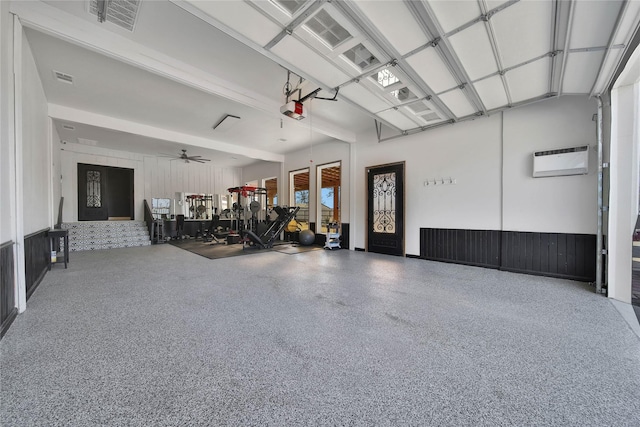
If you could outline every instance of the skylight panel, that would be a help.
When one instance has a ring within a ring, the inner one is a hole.
[[[381,86],[385,88],[396,83],[400,82],[400,79],[396,76],[388,69],[383,69],[372,76],[375,81]]]
[[[409,88],[405,87],[400,89],[396,90],[390,92],[392,96],[393,96],[397,99],[402,102],[407,101],[414,99],[417,99],[417,97]]]
[[[322,9],[304,24],[306,28],[307,28],[318,37],[329,45],[333,49],[353,36],[327,12],[323,9]]]
[[[296,14],[304,5],[308,0],[270,0],[275,4],[284,10],[292,16]]]
[[[354,63],[356,65],[362,69],[364,69],[380,64],[380,61],[361,43],[344,52],[344,56]]]

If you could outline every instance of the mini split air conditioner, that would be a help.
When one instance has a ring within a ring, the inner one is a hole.
[[[291,101],[281,107],[280,111],[283,114],[294,119],[299,120],[303,119],[305,117],[303,113],[303,103],[296,101]]]
[[[582,146],[578,147],[536,152],[533,155],[533,178],[557,176],[579,175],[588,173],[588,162],[589,146]]]

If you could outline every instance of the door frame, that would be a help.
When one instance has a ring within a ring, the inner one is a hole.
[[[366,206],[364,215],[365,219],[365,251],[369,253],[369,227],[370,223],[369,212],[369,200],[370,196],[369,185],[369,177],[368,172],[370,169],[394,166],[402,166],[402,179],[403,191],[401,203],[402,203],[402,234],[401,238],[402,242],[402,257],[406,257],[406,220],[405,222],[406,214],[406,161],[401,161],[397,162],[393,162],[364,167],[365,185],[365,189],[364,193],[365,201],[365,206]]]

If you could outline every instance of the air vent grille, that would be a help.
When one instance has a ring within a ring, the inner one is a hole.
[[[562,149],[558,149],[545,151],[535,152],[534,155],[537,156],[545,156],[557,154],[561,154],[577,152],[586,151],[588,150],[588,146],[581,146],[579,147],[568,148]]]
[[[75,130],[75,127],[67,124],[64,124],[62,125],[63,129],[70,130]]]
[[[127,30],[133,32],[135,25],[141,0],[107,0],[106,20]],[[89,13],[98,16],[98,0],[89,0]]]
[[[58,81],[63,82],[69,84],[73,84],[73,76],[70,75],[65,73],[54,70],[52,70],[54,76]]]

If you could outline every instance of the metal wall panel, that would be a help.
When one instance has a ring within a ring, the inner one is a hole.
[[[595,281],[596,245],[596,236],[583,234],[544,233],[484,230],[438,229],[423,228],[420,231],[420,258],[425,259],[473,265],[529,274],[542,275],[584,281]]]

